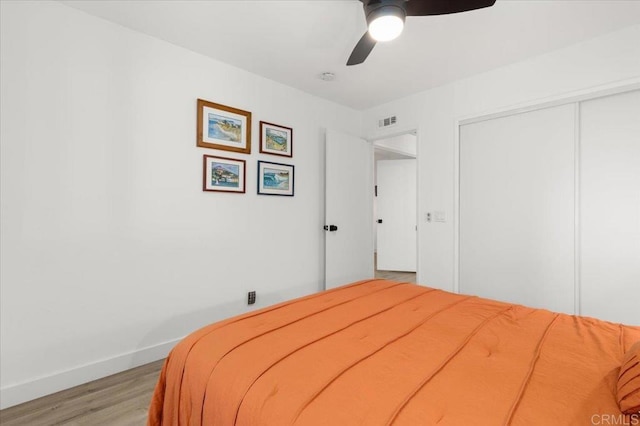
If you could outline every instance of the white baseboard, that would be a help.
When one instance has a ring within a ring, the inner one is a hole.
[[[21,383],[0,388],[0,409],[6,408],[82,384],[165,358],[169,352],[181,339],[177,339],[163,343],[84,365],[64,371]]]

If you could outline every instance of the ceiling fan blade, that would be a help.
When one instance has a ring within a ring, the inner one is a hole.
[[[347,66],[355,65],[363,63],[366,59],[374,47],[376,42],[370,35],[368,30],[362,37],[357,44],[351,54],[347,62]]]
[[[410,0],[405,4],[406,14],[408,16],[419,16],[436,15],[456,13],[493,6],[496,0]]]

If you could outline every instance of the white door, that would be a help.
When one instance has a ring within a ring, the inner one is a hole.
[[[640,90],[627,93],[581,102],[580,121],[580,221],[581,229],[580,268],[582,315],[593,316],[611,321],[640,325],[640,220]]]
[[[332,288],[374,276],[373,255],[372,205],[373,201],[373,152],[371,144],[363,139],[333,131],[327,129],[326,140],[325,202],[325,245],[325,289]]]
[[[403,160],[381,160],[377,162],[377,222],[377,269],[391,271],[406,271],[415,272],[417,260],[416,233],[416,159],[405,159]]]
[[[574,148],[574,105],[564,105],[465,125],[460,127],[460,240],[460,276],[459,289],[464,293],[568,313],[574,313],[574,205],[575,163]]]

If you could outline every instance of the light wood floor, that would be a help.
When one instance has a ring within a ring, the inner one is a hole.
[[[375,277],[397,281],[404,282],[416,283],[416,272],[387,271],[381,271],[375,270]]]
[[[374,253],[374,262],[375,274],[375,278],[379,278],[386,279],[403,282],[416,283],[416,272],[388,271],[383,271],[377,270],[377,253]]]
[[[45,426],[62,425],[85,426],[141,426],[146,424],[148,406],[163,363],[162,360],[120,373],[0,411],[0,425],[5,426]]]

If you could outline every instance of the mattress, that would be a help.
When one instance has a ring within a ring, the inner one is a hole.
[[[591,425],[608,418],[623,419],[615,398],[616,382],[624,353],[640,336],[640,328],[495,301],[411,284],[382,280],[368,280],[307,296],[206,326],[185,338],[171,352],[164,364],[149,410],[149,425],[418,425]]]

